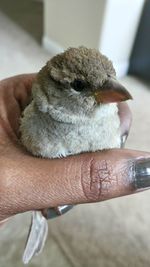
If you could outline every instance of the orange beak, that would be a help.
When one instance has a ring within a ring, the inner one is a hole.
[[[124,101],[131,99],[133,99],[131,95],[123,85],[122,85],[116,80],[112,78],[111,78],[107,81],[106,81],[102,87],[97,89],[98,90],[94,91],[94,96],[97,103],[105,103],[103,104],[112,103],[116,103]]]

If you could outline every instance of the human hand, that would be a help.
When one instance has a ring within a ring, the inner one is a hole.
[[[59,205],[101,201],[133,193],[150,186],[150,176],[149,172],[150,164],[150,153],[121,149],[116,149],[94,153],[86,153],[61,159],[44,159],[33,157],[23,148],[19,142],[19,119],[23,110],[29,101],[31,93],[31,85],[35,77],[34,73],[29,75],[21,75],[6,79],[0,82],[0,178],[0,220],[3,220],[15,214],[31,210],[41,210],[45,208],[54,207]],[[131,114],[126,103],[119,103],[119,112],[121,123],[122,140],[125,140],[130,128],[131,122]]]

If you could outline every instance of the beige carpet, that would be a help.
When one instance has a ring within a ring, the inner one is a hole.
[[[38,44],[26,33],[0,12],[0,79],[2,79],[16,74],[34,72],[38,71],[43,65],[49,59],[51,55],[48,53],[42,50]]]
[[[149,232],[150,224],[150,207],[149,203],[150,197],[150,191],[136,195],[108,201],[102,203],[81,205],[75,208],[70,213],[59,219],[49,222],[49,237],[44,251],[40,256],[33,259],[29,266],[46,267],[50,266],[53,267],[114,267],[146,267],[150,266],[150,236]],[[28,36],[1,14],[0,15],[0,36],[1,40],[0,45],[0,78],[23,72],[33,72],[38,70],[43,64],[49,56]],[[146,85],[132,77],[125,77],[122,82],[131,90],[135,100],[130,104],[133,114],[133,124],[127,147],[137,149],[150,151],[150,105],[150,88]],[[29,215],[25,214],[16,217],[0,229],[0,267],[19,267],[23,266],[21,259],[22,254],[30,221]]]

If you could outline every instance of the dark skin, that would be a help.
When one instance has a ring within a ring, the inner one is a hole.
[[[44,159],[33,157],[23,148],[19,142],[19,119],[23,110],[30,100],[31,92],[31,85],[35,78],[35,74],[21,75],[6,79],[0,82],[0,222],[16,214],[32,210],[41,210],[45,208],[66,204],[74,204],[90,202],[96,202],[134,193],[137,192],[132,173],[132,168],[137,159],[150,157],[150,153],[121,149],[115,149],[108,151],[93,153],[84,153],[80,155],[73,156],[62,159]],[[119,113],[121,124],[121,129],[122,135],[128,135],[131,123],[131,113],[126,103],[119,103]]]

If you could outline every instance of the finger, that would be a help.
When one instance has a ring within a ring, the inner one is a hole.
[[[123,102],[118,104],[118,112],[120,119],[121,136],[122,140],[122,145],[124,145],[129,134],[132,122],[132,114],[130,109],[127,103]]]
[[[36,74],[21,74],[23,75],[19,75],[11,77],[1,81],[2,88],[3,87],[5,87],[7,91],[11,91],[13,95],[10,96],[12,96],[16,99],[20,106],[21,110],[23,110],[30,100],[32,85],[32,84],[36,78]]]
[[[0,84],[0,96],[1,116],[5,118],[5,122],[8,118],[8,125],[9,127],[10,125],[14,132],[18,137],[19,133],[19,129],[20,117],[22,112],[26,106],[31,100],[31,92],[32,84],[36,78],[36,74],[23,74],[25,75],[20,75],[9,78],[1,81]]]
[[[22,157],[21,156],[13,155],[14,159],[9,160],[9,171],[6,178],[9,182],[2,194],[6,193],[5,197],[2,197],[3,201],[0,206],[3,207],[3,213],[5,208],[5,217],[9,216],[12,214],[36,209],[39,210],[60,205],[102,201],[117,197],[135,193],[141,190],[149,188],[150,184],[150,154],[142,152],[127,150],[114,150],[97,153],[90,153],[69,157],[62,159],[56,159],[50,160],[31,157],[26,155]]]
[[[31,99],[31,93],[32,85],[36,78],[36,74],[29,74],[25,75],[20,75],[19,80],[18,78],[18,83],[15,88],[14,91],[14,95],[16,99],[19,102],[20,106],[22,112],[26,106],[30,103]]]

